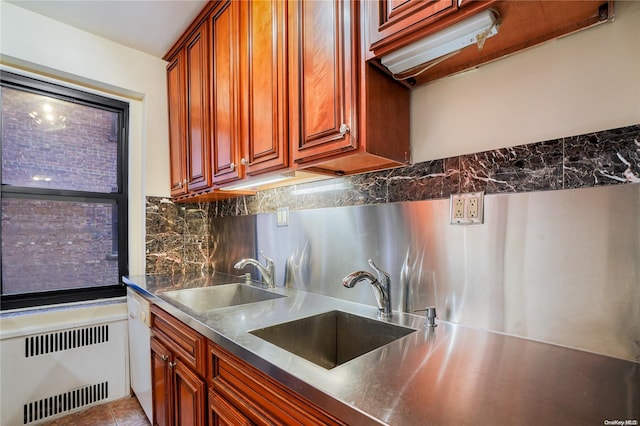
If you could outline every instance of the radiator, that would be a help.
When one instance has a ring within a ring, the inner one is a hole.
[[[86,408],[129,395],[128,370],[127,316],[126,304],[119,303],[61,310],[43,313],[2,317],[0,341],[1,405],[0,424],[4,426],[33,425],[46,422]]]

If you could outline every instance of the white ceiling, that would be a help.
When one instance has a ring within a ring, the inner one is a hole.
[[[163,56],[205,4],[207,0],[5,0],[10,3],[94,34],[158,57]]]

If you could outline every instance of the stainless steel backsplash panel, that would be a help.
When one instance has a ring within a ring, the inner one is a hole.
[[[392,276],[392,301],[394,309],[410,312],[435,304],[439,319],[640,362],[640,184],[630,184],[572,190],[486,195],[485,200],[485,223],[481,225],[449,225],[449,199],[322,209],[291,211],[289,227],[276,227],[275,213],[254,215],[256,244],[231,237],[244,232],[232,224],[246,226],[247,219],[221,218],[214,220],[224,232],[232,235],[223,238],[242,247],[225,249],[238,254],[253,246],[274,258],[277,266],[277,284],[363,303],[376,305],[371,286],[364,282],[349,290],[340,285],[342,278],[353,270],[368,269],[367,259],[371,258]]]

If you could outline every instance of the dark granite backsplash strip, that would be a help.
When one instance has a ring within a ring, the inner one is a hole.
[[[551,141],[522,146],[501,149],[460,157],[461,192],[469,192],[484,191],[486,193],[525,192],[529,191],[562,189],[562,163],[563,153],[562,140]]]
[[[460,184],[460,157],[430,161],[392,170],[387,181],[388,195],[388,202],[409,201],[444,198],[449,196],[449,194],[459,192]]]
[[[147,273],[169,273],[215,269],[210,260],[221,242],[215,240],[215,230],[210,228],[212,218],[274,212],[279,207],[287,207],[294,210],[447,198],[451,193],[483,191],[488,194],[567,189],[592,186],[631,183],[640,183],[640,124],[626,127],[554,140],[419,163],[405,167],[261,191],[255,195],[204,204],[176,204],[165,198],[147,197],[146,231]]]
[[[640,125],[638,125],[568,138],[564,138],[564,188],[572,188],[640,182]]]

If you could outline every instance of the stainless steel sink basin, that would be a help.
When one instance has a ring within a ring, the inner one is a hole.
[[[163,295],[181,304],[194,311],[199,313],[219,308],[240,305],[285,297],[287,296],[253,287],[245,284],[225,284],[216,286],[170,291],[163,293]]]
[[[325,313],[252,331],[250,333],[296,355],[327,369],[331,369],[412,333],[416,330],[355,315],[340,311],[332,311]]]

